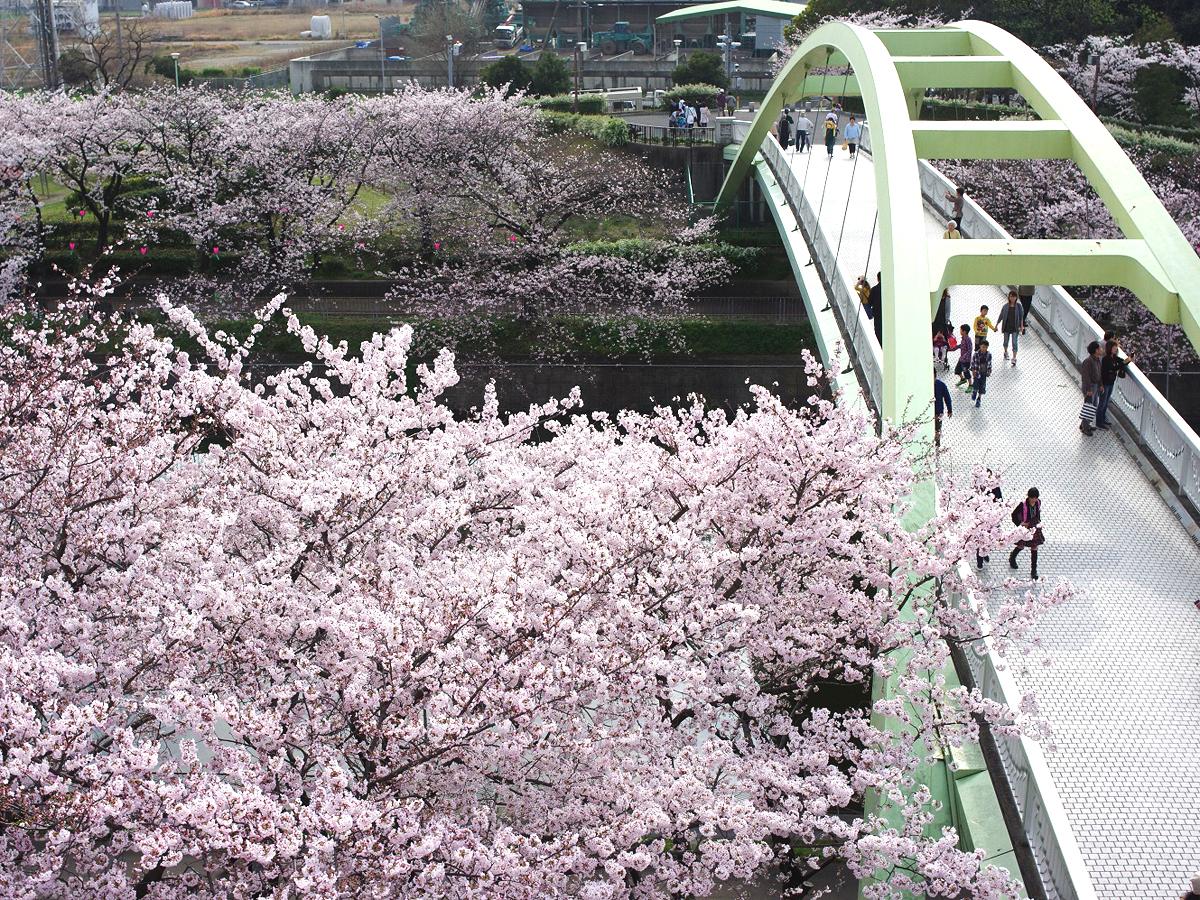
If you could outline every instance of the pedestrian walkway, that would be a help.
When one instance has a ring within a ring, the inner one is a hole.
[[[1167,900],[1178,897],[1200,866],[1200,614],[1192,604],[1200,595],[1200,551],[1115,433],[1080,434],[1077,416],[1082,399],[1078,374],[1062,366],[1032,327],[1023,338],[1016,369],[1004,362],[1000,339],[992,341],[994,371],[981,409],[975,409],[968,394],[955,391],[955,415],[944,423],[942,466],[947,473],[962,473],[981,462],[1004,474],[1005,501],[1014,505],[1031,485],[1041,490],[1045,539],[1038,563],[1043,586],[1067,579],[1079,590],[1077,598],[1046,616],[1037,632],[1053,665],[1016,673],[1021,689],[1034,690],[1056,736],[1047,760],[1099,897],[1117,900]],[[852,163],[840,146],[829,163],[822,146],[814,156],[788,154],[832,246],[841,243],[839,258],[848,283],[867,269],[872,282],[881,265],[877,238],[867,256],[876,206],[873,172],[869,156]],[[956,326],[972,321],[982,303],[990,305],[993,319],[1004,302],[1006,288],[952,287],[952,320]],[[998,579],[1011,575],[1004,553],[993,553],[986,575]],[[946,215],[926,212],[929,238],[941,239]],[[930,346],[904,349],[930,358]],[[1021,573],[1028,574],[1028,552],[1023,552]]]

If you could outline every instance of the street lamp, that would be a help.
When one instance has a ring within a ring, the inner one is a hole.
[[[460,52],[462,47],[462,43],[454,40],[453,35],[447,34],[445,37],[447,44],[447,69],[448,87],[452,89],[454,86],[454,59]]]
[[[575,88],[573,98],[573,112],[578,113],[578,99],[580,91],[581,54],[587,50],[588,46],[586,42],[579,41],[575,43],[574,54],[574,74]]]
[[[673,40],[673,44],[675,49],[675,60],[678,65],[680,58],[680,49],[682,44],[682,40],[678,38]]]
[[[179,64],[180,52],[172,52],[170,55],[174,64],[174,72],[175,86],[178,91],[179,88]]]
[[[1094,73],[1091,97],[1091,108],[1094,115],[1097,107],[1097,100],[1098,82],[1100,74],[1100,62],[1101,56],[1097,53],[1090,53],[1088,57],[1088,64],[1094,66]]]
[[[740,47],[741,43],[737,41],[733,41],[728,34],[720,34],[718,38],[717,46],[722,49],[725,57],[725,63],[727,79],[731,79],[732,75],[733,67],[732,59],[733,51]]]
[[[374,15],[378,22],[379,32],[379,47],[380,69],[380,94],[385,93],[386,86],[385,69],[385,57],[386,53],[384,45],[384,20],[382,15]]]

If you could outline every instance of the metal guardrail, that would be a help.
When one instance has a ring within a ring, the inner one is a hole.
[[[1096,900],[1096,893],[1041,748],[1026,737],[993,733],[994,740],[1047,896],[1069,900]],[[838,312],[845,338],[867,383],[867,392],[877,399],[881,395],[881,357],[870,324],[851,285],[857,273],[845,273],[831,251],[827,237],[814,227],[817,220],[773,134],[762,143],[761,153],[808,240],[814,262],[829,293],[829,302]],[[979,653],[967,653],[968,665],[977,688],[988,698],[1019,709],[1022,695],[1011,675],[988,641]],[[1073,340],[1087,344],[1084,335],[1090,326],[1099,336],[1099,329],[1064,291],[1042,288],[1039,312],[1064,330],[1074,327]],[[922,163],[922,190],[935,207],[950,184],[935,169]],[[1004,232],[974,204],[964,215],[964,233],[974,225],[976,236],[991,228],[996,236]],[[1151,384],[1137,407],[1153,428],[1154,416],[1145,411],[1146,401],[1158,395]],[[744,140],[750,123],[740,121],[734,125],[735,140]],[[974,596],[946,598],[953,603],[978,604]],[[1140,390],[1145,378],[1138,373],[1131,380]],[[1179,419],[1168,406],[1168,419]]]
[[[716,140],[716,129],[712,126],[701,126],[686,127],[645,125],[629,122],[629,140],[634,143],[673,146],[683,145],[714,144]]]
[[[1099,900],[1095,890],[1043,752],[1038,743],[1020,735],[1002,734],[992,730],[992,736],[1036,863],[1042,887],[1048,897],[1064,900]],[[1013,677],[995,652],[990,640],[984,640],[982,652],[966,651],[965,656],[976,688],[986,697],[1015,709],[1019,708],[1022,695]],[[978,601],[975,597],[954,595],[944,598],[952,605],[962,605],[977,611]]]
[[[1141,449],[1166,474],[1166,482],[1175,495],[1186,501],[1193,510],[1200,508],[1200,438],[1136,365],[1130,365],[1127,379],[1118,380],[1112,405],[1122,413]],[[1058,286],[1036,286],[1033,305],[1038,317],[1035,321],[1077,367],[1086,356],[1087,343],[1103,338],[1103,330],[1066,290]],[[966,238],[1011,240],[1012,236],[968,196],[965,203],[961,230]],[[954,190],[954,184],[934,166],[921,161],[921,193],[935,209],[946,210],[945,192]]]
[[[817,215],[801,188],[801,184],[774,135],[768,135],[760,150],[788,202],[808,241],[814,262],[829,295],[829,301],[836,311],[847,342],[851,346],[855,362],[862,372],[869,397],[876,409],[880,408],[882,400],[882,355],[874,337],[873,324],[866,315],[864,306],[852,287],[862,272],[848,272],[841,266],[829,241],[822,230],[817,228]]]

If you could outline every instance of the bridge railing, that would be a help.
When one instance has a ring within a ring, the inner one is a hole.
[[[1157,464],[1171,490],[1194,510],[1200,508],[1200,438],[1136,365],[1130,365],[1128,377],[1117,381],[1112,402],[1128,422],[1142,451]],[[1077,366],[1085,359],[1088,342],[1103,339],[1103,330],[1066,290],[1058,286],[1036,286],[1033,307],[1037,314],[1037,322],[1072,364]],[[1011,235],[968,196],[964,205],[961,230],[966,238],[1011,240]],[[955,186],[943,173],[925,161],[921,161],[921,188],[925,199],[934,209],[947,210],[946,191],[953,192]]]
[[[1066,900],[1098,900],[1042,749],[1036,742],[1023,736],[996,733],[994,739],[1047,895]],[[827,240],[815,226],[817,219],[777,141],[770,135],[759,149],[797,221],[801,223],[816,265],[829,294],[830,304],[839,312],[843,336],[853,347],[856,361],[872,395],[878,399],[881,388],[881,356],[870,324],[851,286],[858,273],[847,273],[837,262]],[[984,696],[1017,710],[1023,696],[1011,674],[989,640],[975,651],[964,654],[975,686]],[[927,197],[940,198],[945,187],[931,194],[941,183],[930,176],[940,174],[933,170],[921,173]],[[734,125],[734,140],[744,141],[751,123],[739,122]],[[951,603],[973,606],[980,601],[968,595],[945,598]],[[971,214],[987,217],[976,207]],[[964,215],[964,227],[971,221]]]
[[[717,139],[716,127],[710,126],[699,126],[687,127],[652,125],[629,123],[629,140],[635,143],[674,146],[682,145],[713,144]]]
[[[836,251],[822,229],[817,228],[817,215],[802,188],[801,181],[773,134],[763,141],[760,151],[808,240],[813,262],[828,293],[829,302],[837,313],[845,338],[853,347],[853,360],[860,370],[871,401],[878,410],[882,401],[882,360],[879,347],[874,338],[873,324],[866,315],[864,306],[852,286],[862,273],[849,271],[837,258]]]
[[[1023,735],[1006,734],[992,730],[992,736],[1036,863],[1041,884],[1046,896],[1060,900],[1099,900],[1041,746]],[[990,639],[985,639],[977,649],[968,648],[963,652],[976,689],[985,697],[1018,710],[1023,696],[1002,656],[998,655]],[[979,600],[970,594],[945,597],[950,605],[977,610]]]

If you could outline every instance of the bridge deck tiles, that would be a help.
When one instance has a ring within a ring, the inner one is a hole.
[[[1077,374],[1061,365],[1043,340],[1031,330],[1023,337],[1017,368],[1005,364],[998,339],[994,344],[994,373],[981,409],[975,409],[968,394],[955,392],[955,415],[944,423],[942,469],[954,474],[982,462],[1005,474],[1005,499],[1013,503],[1035,484],[1043,499],[1046,540],[1038,562],[1043,586],[1067,579],[1078,589],[1078,598],[1046,616],[1037,633],[1052,664],[1017,673],[1019,687],[1036,691],[1041,708],[1056,730],[1047,761],[1100,898],[1159,900],[1178,897],[1200,865],[1200,614],[1192,604],[1200,595],[1200,551],[1115,434],[1099,431],[1091,438],[1079,433],[1077,416],[1081,400]],[[820,221],[835,246],[849,205],[839,257],[846,272],[862,273],[876,206],[873,173],[869,156],[853,164],[839,146],[831,163],[820,146],[816,154],[790,157],[799,178],[810,165],[804,186],[815,207],[826,192]],[[956,325],[970,321],[984,302],[996,311],[1005,300],[1001,288],[952,287],[952,318]],[[1003,553],[996,553],[986,571],[997,580],[1011,573]],[[940,239],[945,219],[926,209],[926,226],[931,239]],[[872,282],[880,260],[876,234],[869,265]],[[1027,552],[1020,571],[1028,574]]]

